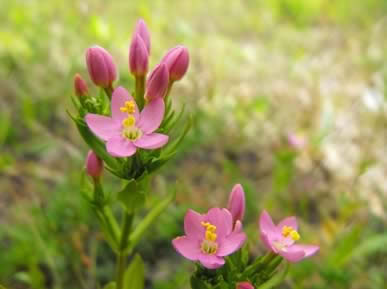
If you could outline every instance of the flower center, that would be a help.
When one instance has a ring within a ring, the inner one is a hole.
[[[136,118],[132,115],[135,113],[135,102],[131,100],[132,101],[126,101],[123,107],[119,107],[121,112],[126,112],[129,116],[123,120],[122,123],[123,128],[122,131],[122,137],[126,138],[132,141],[134,141],[138,139],[142,136],[142,132],[139,128],[135,126],[136,122]]]
[[[293,240],[296,241],[300,239],[300,237],[299,233],[290,226],[284,226],[282,229],[282,235],[285,237],[289,237]]]
[[[211,254],[211,255],[216,253],[218,248],[218,244],[216,243],[217,237],[216,230],[216,226],[208,222],[201,222],[201,225],[206,228],[205,234],[205,238],[201,244],[201,251],[206,254]]]
[[[122,132],[122,136],[132,141],[134,141],[138,139],[142,136],[142,131],[138,128],[135,126],[136,120],[134,116],[132,115],[128,115],[128,117],[122,121],[122,125],[123,127]]]

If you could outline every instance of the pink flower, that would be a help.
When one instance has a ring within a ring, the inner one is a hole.
[[[137,22],[134,35],[139,35],[142,39],[148,52],[148,56],[150,53],[150,46],[151,48],[150,39],[150,34],[145,22],[143,19],[139,19]]]
[[[240,184],[236,184],[233,188],[230,194],[228,204],[228,209],[231,213],[233,217],[233,221],[234,223],[238,220],[242,221],[244,216],[245,210],[245,194],[243,188]]]
[[[140,36],[138,35],[140,34],[135,34],[133,37],[130,47],[129,52],[129,67],[132,74],[136,76],[145,76],[148,70],[148,58],[149,58],[147,49],[144,42]]]
[[[79,97],[86,96],[88,93],[88,87],[85,81],[80,75],[81,74],[76,73],[74,77],[74,86],[75,94]]]
[[[170,80],[175,81],[180,80],[185,74],[188,69],[189,63],[189,54],[187,48],[181,45],[179,45],[169,50],[165,56],[163,58],[161,62],[166,64],[168,69],[169,73]]]
[[[306,147],[307,143],[306,139],[304,137],[297,135],[293,133],[289,133],[287,136],[288,144],[293,148],[297,150],[301,150]]]
[[[175,238],[172,242],[174,247],[181,255],[190,260],[194,261],[198,261],[205,267],[209,269],[215,269],[221,267],[225,262],[224,257],[231,254],[236,251],[242,246],[246,239],[246,235],[242,231],[242,223],[238,220],[233,231],[232,215],[227,209],[213,208],[206,214],[202,215],[192,210],[187,211],[184,221],[184,226],[185,236]]]
[[[104,88],[110,87],[115,80],[117,76],[116,67],[114,63],[111,55],[103,48],[99,46],[94,46],[87,49],[86,56],[86,61],[88,70],[90,77],[95,84]]]
[[[298,262],[305,258],[313,255],[319,251],[319,246],[299,244],[295,244],[295,241],[299,240],[300,236],[297,231],[298,227],[297,222],[295,217],[289,217],[284,219],[277,225],[274,224],[269,214],[264,210],[260,217],[259,223],[262,242],[263,242],[266,248],[283,257],[290,262]]]
[[[247,282],[240,282],[236,284],[236,289],[254,289],[254,287],[251,283],[246,281]]]
[[[163,98],[165,95],[168,87],[169,79],[169,75],[167,67],[164,63],[159,63],[161,64],[157,65],[148,78],[146,86],[145,99],[149,101],[159,98]]]
[[[163,118],[165,106],[162,98],[155,99],[147,104],[140,113],[132,96],[122,87],[118,87],[113,92],[111,105],[112,117],[94,114],[87,114],[85,118],[87,124],[90,130],[98,137],[107,142],[106,147],[109,154],[116,157],[128,157],[134,155],[137,148],[148,149],[156,149],[165,145],[168,141],[168,135],[153,132],[159,127]]]
[[[103,171],[103,161],[91,150],[89,150],[86,161],[86,170],[88,175],[95,179],[97,179],[102,175]]]

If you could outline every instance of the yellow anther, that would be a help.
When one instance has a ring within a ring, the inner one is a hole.
[[[299,240],[300,238],[300,236],[298,232],[291,227],[289,226],[284,226],[282,229],[282,235],[285,237],[289,237],[295,241]]]
[[[134,101],[126,101],[123,107],[120,107],[120,111],[123,112],[128,112],[126,113],[131,114],[135,113],[135,105]]]
[[[293,228],[288,226],[284,226],[282,229],[282,234],[284,237],[288,237],[289,235],[293,230]]]
[[[135,117],[131,115],[130,114],[127,118],[122,121],[122,125],[125,127],[129,127],[134,125],[136,121]]]
[[[300,238],[300,236],[298,232],[294,230],[290,232],[290,237],[295,241],[299,240]]]
[[[205,237],[206,240],[210,241],[215,242],[217,238],[216,229],[217,229],[216,226],[211,224],[212,223],[206,222],[201,222],[201,225],[206,228]]]

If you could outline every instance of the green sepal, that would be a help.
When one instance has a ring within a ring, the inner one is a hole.
[[[145,284],[145,268],[144,263],[140,255],[136,254],[132,260],[131,263],[127,269],[124,276],[124,289],[143,289]]]

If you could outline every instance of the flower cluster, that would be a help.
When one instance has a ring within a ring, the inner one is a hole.
[[[174,239],[172,243],[177,252],[186,258],[193,261],[197,261],[204,267],[208,269],[216,269],[222,267],[226,262],[225,258],[230,255],[241,249],[246,240],[246,234],[243,232],[242,223],[245,212],[245,194],[241,185],[237,183],[231,191],[227,208],[212,208],[205,214],[200,214],[192,210],[187,211],[184,220],[184,229],[185,235]],[[254,283],[258,283],[259,279],[265,280],[263,276],[270,275],[283,258],[290,262],[297,262],[318,252],[319,247],[314,245],[296,244],[295,242],[300,239],[297,222],[295,217],[288,217],[281,221],[278,225],[274,225],[273,221],[267,212],[264,210],[259,219],[259,226],[261,238],[264,245],[270,252],[262,259],[258,259],[252,264],[237,268],[241,271],[237,278],[242,278],[242,280],[236,280],[235,288],[240,289],[251,289],[255,287],[247,280],[251,280]],[[268,267],[271,272],[266,272]],[[277,256],[281,259],[275,260]],[[231,263],[233,259],[229,259]]]
[[[122,86],[115,87],[114,85],[117,80],[117,67],[110,53],[102,47],[95,45],[86,50],[86,65],[91,81],[102,90],[103,94],[93,96],[89,89],[85,80],[77,73],[74,78],[74,88],[77,98],[73,100],[79,113],[79,117],[73,117],[82,136],[95,153],[99,157],[109,166],[109,170],[119,177],[129,179],[137,179],[145,173],[149,173],[164,164],[175,151],[167,149],[164,155],[157,153],[138,158],[136,165],[129,168],[113,158],[128,158],[143,150],[157,150],[167,145],[169,140],[168,131],[179,121],[182,114],[175,114],[171,107],[171,100],[168,96],[175,81],[181,80],[188,70],[189,62],[189,54],[186,47],[179,45],[169,50],[161,60],[148,75],[151,47],[150,33],[144,21],[140,19],[137,23],[129,48],[129,70],[135,81],[135,87],[133,96]],[[101,143],[105,143],[105,149],[101,148]],[[181,138],[186,134],[186,128],[184,133]],[[107,96],[108,102],[103,95]]]

